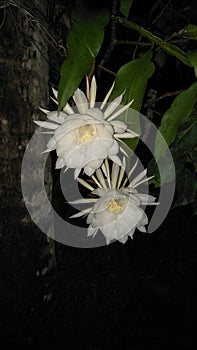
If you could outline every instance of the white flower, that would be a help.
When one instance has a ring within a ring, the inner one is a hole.
[[[147,232],[144,226],[148,224],[148,219],[144,211],[140,206],[145,205],[157,205],[153,196],[143,193],[138,193],[136,189],[139,185],[148,181],[153,177],[145,178],[147,170],[142,171],[141,173],[130,182],[130,178],[137,164],[137,161],[127,176],[125,173],[125,159],[124,159],[122,168],[113,162],[111,173],[108,160],[104,162],[101,169],[96,170],[95,176],[91,176],[91,182],[93,179],[93,185],[80,178],[76,180],[91,191],[91,198],[77,200],[71,203],[79,204],[84,203],[93,203],[92,207],[81,211],[70,217],[74,218],[87,215],[88,231],[88,236],[95,236],[99,229],[100,229],[106,239],[107,245],[114,239],[123,243],[127,242],[128,236],[132,238],[136,228],[143,232]],[[99,198],[94,198],[96,194]],[[96,189],[92,186],[97,185]]]
[[[119,144],[120,138],[133,138],[139,136],[127,128],[125,122],[113,120],[130,107],[132,101],[126,105],[119,108],[122,100],[123,94],[114,99],[111,103],[106,104],[113,90],[113,85],[107,94],[101,105],[97,108],[95,105],[97,87],[95,77],[93,77],[90,86],[87,78],[87,87],[86,96],[79,88],[75,92],[73,98],[76,105],[77,112],[75,113],[73,108],[67,103],[62,112],[58,113],[57,111],[51,112],[44,109],[40,109],[47,114],[49,122],[35,121],[37,125],[51,130],[52,137],[48,143],[46,153],[56,149],[57,157],[56,168],[66,167],[66,169],[71,168],[75,168],[75,177],[76,179],[83,167],[87,175],[92,175],[96,169],[100,167],[104,159],[109,158],[116,163],[121,165],[120,159],[117,155],[120,150],[125,153],[123,149]],[[54,90],[54,93],[57,99],[57,91]]]

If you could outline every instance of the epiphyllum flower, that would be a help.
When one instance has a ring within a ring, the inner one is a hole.
[[[101,169],[96,170],[96,174],[91,177],[93,184],[88,183],[80,178],[76,180],[91,191],[92,198],[82,199],[77,200],[71,203],[79,204],[82,203],[92,203],[93,206],[80,212],[70,217],[74,218],[87,215],[88,231],[88,236],[95,236],[99,229],[100,229],[106,239],[107,245],[114,239],[123,243],[127,242],[128,236],[132,238],[136,228],[142,232],[146,232],[145,226],[148,222],[148,219],[144,211],[140,206],[147,205],[157,205],[153,196],[146,194],[137,192],[136,188],[141,184],[146,182],[154,176],[144,179],[147,170],[142,171],[139,175],[130,181],[130,178],[137,164],[137,161],[126,177],[125,172],[125,158],[121,167],[114,163],[113,164],[111,173],[110,174],[108,159],[104,162]],[[96,194],[99,198],[94,198]],[[92,186],[97,185],[96,189]]]
[[[121,165],[121,161],[117,155],[119,151],[125,152],[119,145],[118,141],[122,138],[133,138],[139,135],[128,129],[126,124],[121,121],[115,121],[114,119],[130,107],[132,101],[126,105],[117,109],[122,100],[123,94],[119,96],[106,106],[106,104],[113,90],[113,85],[99,108],[95,107],[96,92],[97,88],[95,77],[93,77],[90,86],[87,78],[87,91],[86,96],[79,88],[75,92],[73,97],[77,110],[76,114],[72,107],[67,103],[62,112],[52,112],[41,109],[47,116],[50,122],[35,121],[36,125],[52,130],[53,137],[48,141],[46,153],[56,149],[57,157],[56,168],[66,167],[66,169],[71,168],[75,168],[75,177],[76,179],[83,167],[87,175],[92,175],[96,169],[100,167],[104,159],[109,158],[116,163]],[[57,91],[54,90],[54,93],[57,99]]]

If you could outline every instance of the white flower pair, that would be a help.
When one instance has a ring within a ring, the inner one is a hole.
[[[122,182],[125,171],[125,160],[122,162],[118,155],[119,151],[126,153],[120,145],[120,138],[133,138],[138,136],[135,132],[131,131],[124,122],[113,120],[118,116],[128,109],[133,101],[124,106],[120,107],[123,95],[119,96],[112,101],[113,102],[106,104],[113,90],[113,85],[100,106],[96,108],[96,93],[97,87],[95,77],[93,77],[90,86],[87,78],[86,91],[86,95],[78,88],[74,94],[73,98],[76,105],[77,112],[67,103],[62,112],[52,112],[42,109],[47,115],[49,122],[35,121],[37,125],[49,129],[53,135],[47,145],[46,153],[56,149],[57,157],[56,168],[75,168],[74,177],[86,187],[90,189],[93,196],[97,195],[97,198],[80,199],[74,203],[94,203],[93,207],[78,213],[73,218],[87,214],[88,231],[88,235],[94,237],[100,228],[105,237],[108,244],[111,240],[116,239],[123,243],[127,240],[128,236],[132,237],[136,227],[141,231],[145,231],[144,225],[148,223],[147,217],[140,205],[147,205],[154,204],[155,198],[145,194],[139,194],[135,189],[140,183],[148,181],[148,179],[141,180],[146,175],[145,171],[141,173],[125,188],[126,181]],[[90,176],[97,188],[92,187],[88,182],[78,178],[79,174],[83,168],[86,175]],[[114,163],[110,174],[108,159]],[[57,93],[54,89],[54,93],[57,99]],[[129,178],[133,170],[132,169],[127,179]]]

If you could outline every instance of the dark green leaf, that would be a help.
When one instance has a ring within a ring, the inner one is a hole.
[[[123,15],[127,18],[128,18],[130,11],[133,1],[134,0],[120,0],[120,10]]]
[[[184,130],[180,131],[175,143],[173,147],[174,151],[175,154],[176,152],[176,155],[180,155],[187,154],[194,148],[197,142],[197,120],[193,118],[190,119],[192,119],[190,125],[187,126],[188,122],[185,126],[187,127]]]
[[[196,78],[197,78],[197,51],[192,51],[194,52],[190,52],[188,53],[188,57],[191,63],[194,68],[194,70]]]
[[[159,130],[162,134],[164,138],[169,146],[175,139],[179,126],[189,117],[191,113],[195,103],[197,100],[197,82],[193,83],[186,91],[177,96],[169,109],[167,110],[162,119],[161,125]],[[166,145],[162,141],[161,137],[156,137],[155,150],[155,158],[158,159],[165,153],[166,149]]]
[[[195,201],[197,189],[197,179],[195,175],[189,170],[186,168],[184,169],[182,169],[180,174],[179,175],[179,180],[177,184],[178,195],[174,206],[177,206],[186,205]]]
[[[143,99],[147,84],[148,80],[154,72],[154,65],[151,61],[152,56],[152,52],[148,51],[140,56],[140,58],[130,62],[121,67],[117,73],[115,81],[115,86],[110,100],[116,97],[125,91],[123,100],[123,104],[127,104],[129,102],[134,98],[134,101],[131,108],[137,111],[140,111],[142,105]],[[136,123],[131,126],[135,132],[140,133],[139,114],[133,111],[131,114],[130,110],[126,115],[126,122],[131,123]],[[127,141],[127,143],[133,150],[136,145],[137,139]]]
[[[183,36],[186,37],[191,40],[197,40],[197,26],[192,24],[189,24],[186,28],[183,33]]]
[[[88,74],[90,70],[99,51],[103,41],[104,33],[104,28],[108,22],[109,18],[108,12],[104,11],[93,13],[82,16],[73,14],[73,23],[72,27],[69,32],[67,40],[68,50],[68,55],[65,61],[62,66],[61,71],[61,76],[58,93],[59,111],[63,108],[70,97],[71,97],[81,81],[85,74]]]

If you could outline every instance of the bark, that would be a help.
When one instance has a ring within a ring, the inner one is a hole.
[[[0,312],[1,316],[0,323],[0,328],[5,332],[26,330],[31,332],[35,325],[44,325],[44,322],[53,310],[55,285],[56,283],[54,246],[53,241],[39,230],[30,217],[24,203],[21,191],[21,165],[25,149],[36,128],[33,119],[40,119],[39,105],[46,106],[48,102],[48,79],[47,44],[37,23],[31,16],[21,8],[10,5],[6,9],[0,11],[4,16],[0,33],[0,124],[1,131],[0,138],[0,176],[1,180],[0,189],[1,205],[0,214],[1,218],[0,231]],[[46,171],[45,185],[49,193],[51,184],[50,173],[50,162]],[[42,1],[42,10],[45,11],[47,1]],[[36,5],[32,0],[31,5]]]

